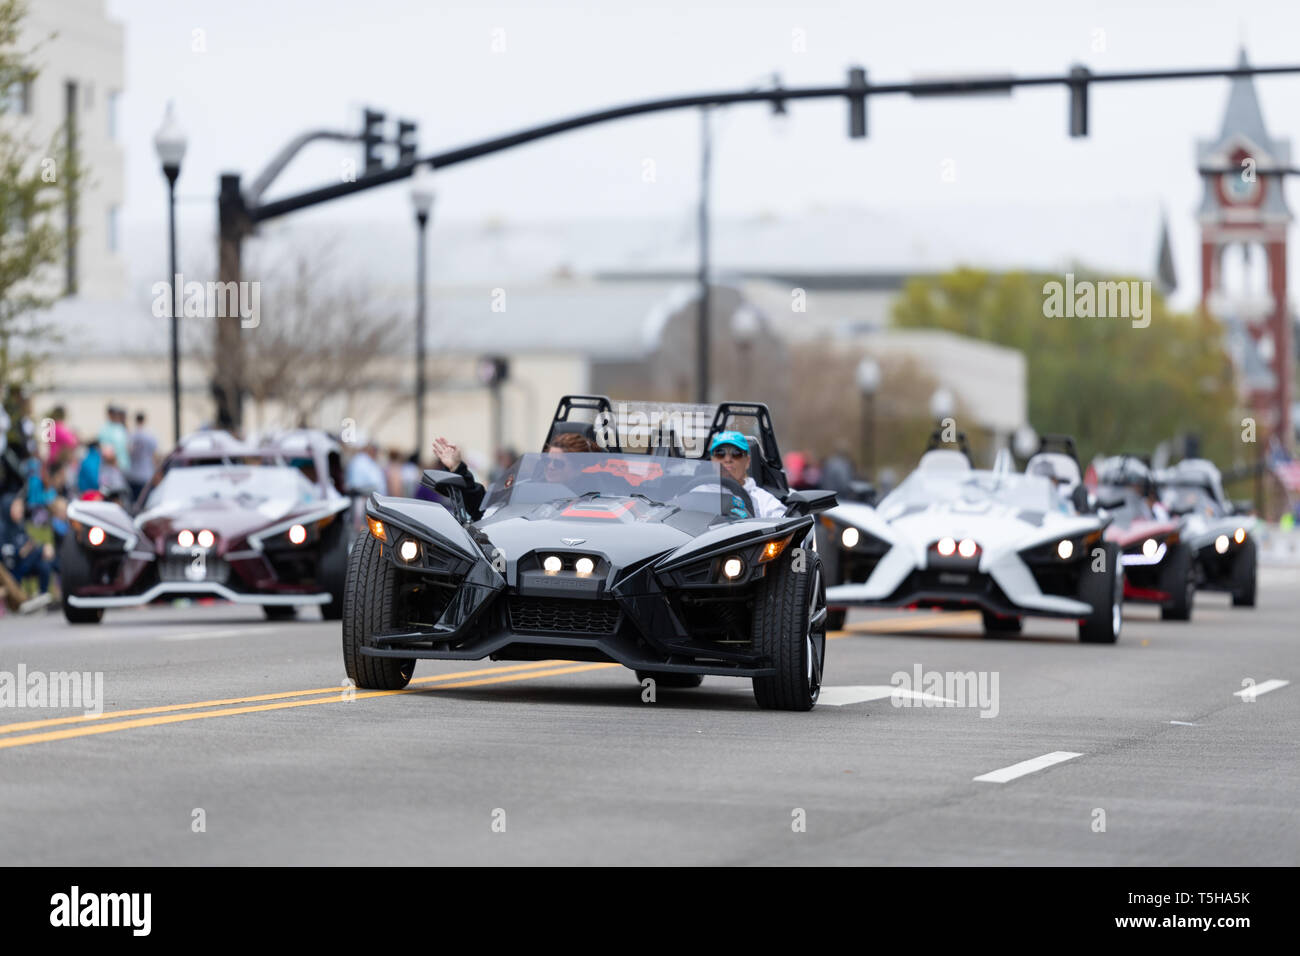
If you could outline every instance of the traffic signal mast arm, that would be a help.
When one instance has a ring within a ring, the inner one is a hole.
[[[868,96],[899,94],[918,96],[981,95],[1007,92],[1017,87],[1060,85],[1070,90],[1069,130],[1073,136],[1087,135],[1087,92],[1091,84],[1300,73],[1300,66],[1281,66],[1105,73],[1093,73],[1079,66],[1066,75],[962,77],[872,85],[866,82],[866,73],[859,68],[850,69],[847,86],[753,90],[689,95],[633,103],[563,119],[419,159],[414,158],[413,144],[403,142],[402,132],[398,139],[401,158],[412,157],[394,167],[375,169],[372,162],[364,176],[267,203],[247,206],[248,219],[255,224],[307,207],[407,178],[419,163],[440,169],[569,131],[627,117],[679,109],[756,102],[772,103],[803,99],[846,98],[850,109],[850,137],[859,138],[867,133],[865,101]],[[367,158],[378,158],[372,147],[378,145],[376,130],[384,116],[367,110],[367,125],[360,137],[367,143]],[[256,203],[259,193],[248,196]]]

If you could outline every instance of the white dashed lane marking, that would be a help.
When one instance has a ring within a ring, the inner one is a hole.
[[[1247,701],[1253,700],[1261,695],[1286,686],[1290,684],[1289,680],[1270,679],[1256,685],[1252,685],[1235,692],[1233,696],[1238,696]]]
[[[951,699],[916,691],[907,690],[891,685],[853,685],[855,686],[822,687],[817,705],[841,706],[875,700],[893,698],[927,701],[941,703],[957,703]]]
[[[1080,753],[1057,751],[1011,765],[973,778],[974,782],[1005,783],[1025,775],[1039,771],[1060,763],[1082,756]]]

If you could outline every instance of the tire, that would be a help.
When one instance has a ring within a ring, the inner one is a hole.
[[[826,619],[826,628],[827,632],[843,630],[846,622],[847,610],[843,609],[835,610],[828,609]]]
[[[69,532],[64,538],[59,551],[60,582],[62,594],[62,608],[66,620],[73,624],[84,624],[101,623],[104,612],[104,608],[82,608],[72,606],[68,599],[76,590],[93,583],[91,566],[76,541],[73,533]]]
[[[1232,571],[1232,606],[1237,607],[1254,607],[1256,603],[1256,586],[1257,546],[1254,539],[1250,537],[1237,558]]]
[[[292,619],[296,617],[296,607],[291,605],[262,605],[262,609],[266,619],[271,621]]]
[[[982,612],[984,630],[986,634],[1012,634],[1021,632],[1023,619],[1019,616],[1009,617],[1002,617],[990,612]]]
[[[410,660],[364,656],[361,652],[362,646],[374,646],[369,635],[392,627],[395,595],[396,570],[381,552],[381,543],[369,533],[358,538],[351,552],[344,592],[342,615],[342,647],[347,676],[360,688],[386,690],[401,689],[408,684],[413,674],[415,662]]]
[[[1173,595],[1173,599],[1161,606],[1161,620],[1189,621],[1191,619],[1196,585],[1194,562],[1196,558],[1188,545],[1181,542],[1175,545],[1167,557],[1161,578],[1161,589]]]
[[[344,520],[341,514],[334,521],[328,533],[332,539],[328,541],[322,555],[318,579],[332,597],[330,602],[320,606],[322,617],[326,620],[341,620],[343,615],[344,594],[349,568],[349,546],[350,540]]]
[[[642,682],[648,678],[654,680],[657,687],[670,688],[695,688],[701,686],[704,675],[697,674],[636,670],[637,682]]]
[[[753,691],[759,708],[805,712],[814,706],[820,692],[826,645],[825,589],[819,557],[814,551],[803,550],[809,565],[802,571],[793,570],[793,557],[781,560],[770,569],[755,598],[753,621],[753,646],[777,668],[774,676],[753,678]]]
[[[1082,573],[1079,598],[1091,606],[1092,611],[1088,618],[1079,624],[1079,638],[1082,643],[1103,643],[1112,644],[1117,641],[1122,628],[1124,576],[1120,562],[1120,549],[1113,543],[1105,543],[1105,571],[1094,571],[1090,562]]]

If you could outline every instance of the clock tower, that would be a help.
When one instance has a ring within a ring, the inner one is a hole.
[[[1214,139],[1198,142],[1197,157],[1205,191],[1197,214],[1201,229],[1202,305],[1227,325],[1239,374],[1258,426],[1257,440],[1264,442],[1276,434],[1288,448],[1293,443],[1290,416],[1293,360],[1292,331],[1287,299],[1287,235],[1292,216],[1283,193],[1283,177],[1291,162],[1289,142],[1271,137],[1266,131],[1252,76],[1233,77],[1220,133]],[[1237,66],[1249,66],[1243,49]]]

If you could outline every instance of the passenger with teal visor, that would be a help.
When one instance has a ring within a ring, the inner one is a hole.
[[[722,474],[733,479],[743,487],[748,494],[759,518],[778,518],[785,515],[786,507],[777,497],[759,486],[749,473],[750,464],[749,443],[745,435],[739,431],[729,430],[719,432],[713,437],[708,446],[709,457],[719,464]]]

